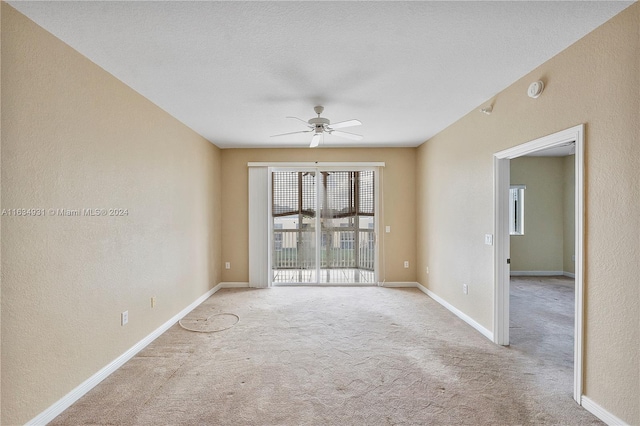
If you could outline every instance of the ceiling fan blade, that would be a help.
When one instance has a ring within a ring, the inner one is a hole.
[[[314,128],[305,120],[301,119],[297,117],[289,116],[288,116],[285,118],[291,119],[295,119],[300,121],[304,123],[307,127],[312,128]]]
[[[311,141],[310,147],[313,148],[318,146],[322,140],[322,133],[315,133]]]
[[[335,129],[347,127],[362,125],[360,121],[356,119],[351,119],[353,120],[349,120],[331,124],[328,127],[332,129]]]
[[[347,132],[339,131],[331,131],[330,134],[345,138],[354,140],[358,140],[358,141],[363,139],[363,136],[361,135],[356,134]]]
[[[273,135],[269,137],[276,137],[288,135],[298,134],[303,133],[307,133],[312,132],[312,130],[309,130],[305,131],[299,131],[286,133]]]

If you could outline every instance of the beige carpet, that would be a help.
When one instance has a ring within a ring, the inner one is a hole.
[[[107,424],[178,425],[306,425],[543,424],[599,424],[598,420],[571,400],[571,384],[557,382],[564,366],[544,362],[520,350],[496,346],[418,290],[412,289],[314,287],[310,288],[287,287],[264,290],[238,289],[220,291],[191,313],[190,318],[205,318],[216,313],[232,313],[239,316],[239,322],[228,330],[210,334],[189,332],[176,325],[53,421],[54,425]]]
[[[526,356],[538,358],[539,362],[546,364],[548,368],[555,369],[558,373],[557,380],[567,385],[567,391],[571,392],[573,380],[574,308],[574,279],[560,276],[549,277],[512,277],[510,284],[510,337],[511,349],[521,352]]]

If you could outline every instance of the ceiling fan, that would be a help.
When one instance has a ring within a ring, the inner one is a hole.
[[[310,147],[317,147],[323,139],[324,132],[326,133],[345,138],[355,140],[362,140],[363,136],[357,134],[335,130],[342,128],[361,125],[362,123],[358,120],[354,119],[331,124],[329,119],[321,117],[320,116],[324,110],[324,106],[315,106],[314,110],[318,116],[310,119],[306,121],[297,117],[285,117],[298,120],[304,123],[310,130],[298,131],[274,135],[270,137],[274,137],[304,133],[313,133],[310,145]]]

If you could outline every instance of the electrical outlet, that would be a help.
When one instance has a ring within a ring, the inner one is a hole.
[[[463,288],[463,292],[465,295],[468,294],[468,286],[467,284],[463,284],[462,286]]]
[[[493,245],[493,235],[491,234],[485,234],[485,244],[488,245]]]
[[[225,262],[225,269],[231,269],[231,265],[230,262]]]
[[[386,226],[385,228],[385,232],[388,233],[392,232],[391,231],[391,227],[390,226]]]
[[[155,297],[151,297],[151,308],[154,308],[156,304],[156,299]]]
[[[404,261],[404,268],[409,268],[409,261]]]
[[[429,274],[429,268],[427,265],[426,270],[426,274]]]
[[[121,325],[123,326],[127,324],[128,322],[128,311],[125,311],[121,313]]]

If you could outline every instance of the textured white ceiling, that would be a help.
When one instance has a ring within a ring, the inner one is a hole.
[[[327,135],[323,146],[417,146],[627,7],[632,2],[480,2],[323,2],[100,2],[33,2],[9,1],[11,5],[216,145],[223,147],[308,147],[309,135],[269,138],[273,134],[305,129],[303,124],[284,116],[313,117],[313,105],[325,105],[325,116],[334,122],[358,118],[364,125],[346,130],[365,135],[360,143]]]

